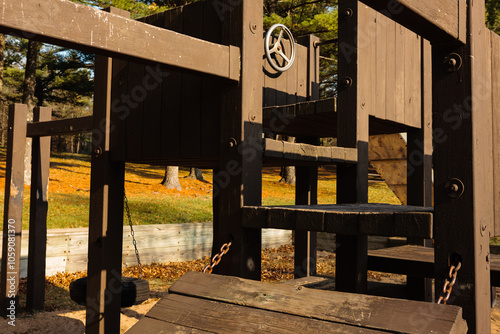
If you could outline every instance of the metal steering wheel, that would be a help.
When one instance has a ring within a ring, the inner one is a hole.
[[[287,70],[292,66],[295,59],[295,42],[293,36],[291,32],[285,25],[281,24],[274,24],[268,31],[266,35],[265,42],[265,50],[267,59],[270,64],[276,71],[283,72]],[[285,55],[285,51],[283,43],[285,41],[290,43],[291,56]],[[273,36],[273,32],[278,29],[280,29],[276,42],[274,42],[275,36]],[[283,61],[283,65],[281,65],[276,57],[277,55],[281,57]],[[284,33],[287,35],[287,40],[283,37]]]

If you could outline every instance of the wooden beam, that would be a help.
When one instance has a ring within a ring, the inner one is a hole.
[[[27,137],[37,137],[52,136],[74,134],[88,132],[92,132],[92,116],[87,116],[85,117],[68,119],[56,120],[51,121],[50,118],[40,122],[28,123],[27,128]]]
[[[1,5],[0,32],[7,34],[11,34],[52,44],[59,45],[95,54],[137,62],[141,61],[164,64],[181,69],[199,72],[238,81],[239,77],[239,61],[240,53],[238,48],[208,42],[156,27],[111,13],[107,13],[92,7],[81,5],[65,0],[3,0]]]
[[[491,104],[491,71],[488,67],[490,55],[488,41],[489,34],[484,23],[485,4],[483,0],[468,3],[468,19],[467,44],[463,46],[455,46],[448,43],[436,43],[432,45],[433,59],[433,115],[434,151],[433,155],[435,191],[435,258],[436,268],[435,291],[440,292],[449,273],[450,265],[460,260],[462,265],[451,296],[453,304],[462,307],[471,333],[490,333],[490,256],[488,251],[491,231],[493,227],[493,162],[491,147],[493,148]],[[451,71],[448,60],[453,58],[463,65],[458,71]]]
[[[356,0],[346,0],[339,3],[339,13],[350,13],[351,15],[339,16],[339,82],[337,122],[337,129],[338,145],[342,147],[357,148],[358,156],[358,165],[339,165],[337,173],[337,203],[341,204],[352,203],[368,203],[368,152],[369,118],[368,112],[362,108],[362,102],[359,93],[363,89],[363,85],[371,85],[372,83],[365,80],[358,80],[368,69],[358,66],[360,48],[359,47],[358,25],[363,23],[359,18],[358,7],[362,5]],[[338,234],[336,238],[337,247],[336,252],[336,287],[339,291],[364,293],[367,288],[367,259],[368,241],[366,235],[349,235]],[[345,49],[346,45],[351,48]]]
[[[45,283],[47,228],[48,194],[50,162],[50,153],[51,137],[40,138],[35,136],[32,143],[32,166],[30,206],[29,229],[28,277],[27,296],[27,309],[30,311],[43,311],[45,299]],[[41,122],[50,120],[52,115],[52,109],[39,107],[34,109],[34,122]]]
[[[360,1],[376,10],[432,42],[458,41],[462,43],[466,42],[466,2],[458,0],[443,0],[439,1],[427,0],[394,0],[390,1],[384,0],[360,0]]]
[[[213,255],[218,252],[223,244],[232,241],[231,249],[221,262],[215,269],[215,272],[260,280],[261,276],[261,229],[243,228],[241,224],[242,217],[241,212],[243,205],[260,205],[262,192],[262,90],[264,77],[260,66],[262,58],[263,15],[262,2],[247,0],[235,2],[231,0],[217,0],[218,4],[225,7],[222,33],[224,42],[242,47],[241,67],[242,72],[240,85],[229,84],[222,90],[220,118],[220,157],[218,169],[214,172],[214,234]]]
[[[111,115],[112,59],[97,55],[95,67],[94,110],[93,121],[91,171],[88,256],[88,276],[86,306],[86,334],[116,333],[120,332],[121,280],[123,234],[123,206],[125,165],[124,161],[110,161],[110,137],[112,132]],[[110,8],[111,12],[115,12],[116,8]]]
[[[21,244],[23,200],[24,176],[24,159],[26,140],[27,106],[20,104],[14,104],[9,107],[7,154],[6,161],[3,232],[2,249],[2,257],[0,283],[0,315],[9,316],[11,323],[7,324],[14,326],[19,309],[19,298],[18,294],[20,275]]]

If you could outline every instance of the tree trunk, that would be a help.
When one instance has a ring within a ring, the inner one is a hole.
[[[205,181],[203,177],[202,170],[198,168],[191,168],[190,170],[190,174],[187,176],[185,177],[188,179],[201,181]]]
[[[28,121],[33,121],[33,116],[34,100],[36,84],[36,73],[38,62],[38,56],[41,45],[41,43],[36,41],[30,41],[29,44],[26,61],[25,76],[23,92],[23,99],[22,103],[28,105]],[[26,142],[25,160],[25,168],[24,172],[25,176],[25,184],[31,185],[31,158],[32,144],[31,138],[28,138]]]
[[[293,166],[285,166],[284,168],[283,166],[280,174],[282,178],[281,178],[279,182],[288,184],[295,185],[296,181],[295,172],[295,167]],[[283,136],[283,140],[285,140],[289,142],[295,142],[295,137],[285,136]]]
[[[165,174],[163,179],[161,183],[164,186],[168,189],[171,189],[182,190],[181,184],[180,184],[178,175],[179,167],[167,166],[165,170]]]

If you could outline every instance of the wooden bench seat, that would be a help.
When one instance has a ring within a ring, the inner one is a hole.
[[[368,251],[368,268],[369,270],[399,274],[421,277],[433,278],[435,270],[434,261],[434,249],[428,247],[405,245],[406,246],[393,247],[384,249],[372,250]],[[500,287],[500,255],[490,253],[490,272],[491,286]]]
[[[197,272],[189,272],[171,287],[169,294],[157,303],[148,314],[127,332],[131,334],[156,333],[335,333],[359,334],[376,333],[466,333],[468,327],[462,317],[462,309],[452,305],[444,305],[330,291],[317,290],[280,284],[265,283],[233,277],[205,274]]]

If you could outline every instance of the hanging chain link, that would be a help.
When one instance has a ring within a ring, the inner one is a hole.
[[[226,243],[221,247],[220,252],[213,257],[211,261],[211,264],[207,265],[204,269],[203,272],[208,274],[212,273],[213,268],[218,265],[222,258],[229,250],[232,243],[231,242],[227,242],[229,243]]]
[[[451,266],[449,272],[449,280],[447,277],[445,280],[444,286],[440,296],[437,302],[437,304],[442,304],[440,303],[446,304],[450,297],[452,290],[452,289],[456,282],[458,271],[460,270],[461,266],[461,262],[458,262],[457,266],[453,265]]]
[[[135,251],[135,253],[137,261],[139,268],[140,277],[142,280],[143,276],[143,271],[141,262],[138,249],[134,231],[132,221],[130,210],[128,203],[128,199],[124,191],[124,202],[127,216],[129,225],[130,226],[131,234]]]

